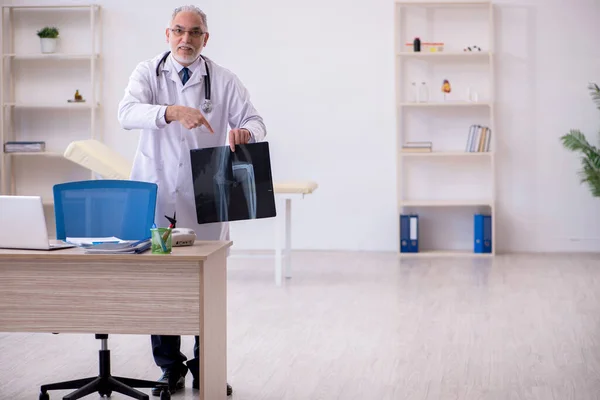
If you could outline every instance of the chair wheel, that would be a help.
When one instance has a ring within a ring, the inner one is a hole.
[[[160,400],[171,400],[171,395],[169,390],[167,389],[163,389],[161,392],[160,396]]]
[[[45,393],[40,393],[39,398],[39,400],[50,400],[49,394],[47,392]]]

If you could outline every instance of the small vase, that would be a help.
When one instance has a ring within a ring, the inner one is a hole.
[[[51,38],[40,38],[41,48],[41,52],[44,53],[53,53],[56,51],[57,43],[57,39]]]

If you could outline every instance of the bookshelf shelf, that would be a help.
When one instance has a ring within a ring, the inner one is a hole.
[[[430,60],[464,59],[466,60],[471,59],[477,59],[488,60],[494,55],[490,52],[448,52],[444,51],[438,52],[411,52],[406,51],[402,52],[398,52],[396,56],[415,59]]]
[[[426,108],[431,107],[490,107],[493,105],[488,102],[478,102],[456,101],[449,101],[445,102],[423,102],[419,103],[415,102],[406,102],[400,103],[401,107]]]
[[[462,250],[425,250],[415,253],[399,253],[400,257],[413,258],[424,258],[447,257],[476,257],[487,258],[493,255],[490,253],[476,253],[472,251]]]
[[[84,4],[80,5],[75,4],[73,5],[25,5],[19,6],[3,5],[1,9],[19,10],[23,9],[48,10],[66,10],[89,11],[90,7],[95,8],[99,6],[95,5],[88,5]]]
[[[482,207],[480,206],[493,208],[493,200],[405,200],[401,202],[401,206],[408,207]]]
[[[396,0],[395,7],[394,47],[396,91],[396,113],[398,252],[404,257],[487,257],[496,255],[496,139],[498,133],[495,126],[494,7],[491,0],[460,1],[419,1],[413,2]],[[475,253],[475,234],[491,238],[491,252]],[[414,238],[414,231],[418,232],[419,251],[405,249],[408,233]],[[417,36],[422,42],[422,52],[412,52],[412,42]],[[469,47],[480,51],[461,51]],[[448,95],[448,81],[452,89]],[[428,249],[446,249],[433,252]],[[458,196],[465,198],[449,200]]]
[[[476,152],[454,151],[443,151],[421,152],[417,152],[401,151],[400,154],[401,157],[462,157],[466,157],[470,158],[475,157],[487,157],[491,158],[494,157],[494,152]]]
[[[31,53],[33,54],[24,54],[10,53],[8,54],[3,54],[3,58],[11,58],[15,60],[91,60],[95,58],[99,58],[99,54],[70,53],[63,53],[41,54]]]
[[[488,7],[490,4],[490,2],[485,0],[476,0],[472,1],[453,2],[417,1],[413,2],[401,1],[396,1],[395,4],[399,7],[408,7],[431,8],[461,8],[484,7]]]
[[[4,107],[20,108],[43,109],[90,109],[95,107],[99,107],[99,103],[94,104],[89,102],[75,103],[69,103],[65,101],[64,103],[14,103],[4,103]]]
[[[7,156],[20,156],[39,157],[58,157],[62,158],[63,154],[62,153],[54,152],[40,151],[42,152],[5,152],[4,154]]]

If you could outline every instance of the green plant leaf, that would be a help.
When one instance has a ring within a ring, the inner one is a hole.
[[[597,84],[593,83],[588,84],[588,88],[590,92],[590,94],[598,109],[600,109],[600,88]]]
[[[583,133],[578,130],[573,129],[567,134],[562,136],[561,139],[564,147],[572,151],[580,151],[584,152],[593,151],[593,147],[587,140]]]
[[[59,34],[59,30],[55,27],[48,27],[48,26],[36,32],[38,33],[36,34],[41,38],[57,38]]]
[[[598,147],[590,144],[583,133],[579,130],[575,129],[571,129],[568,133],[560,137],[561,142],[566,149],[581,154],[581,163],[582,167],[577,173],[582,184],[586,184],[594,197],[600,197],[600,152]],[[588,87],[591,96],[598,109],[600,109],[600,87],[594,83],[590,83]]]
[[[581,161],[582,161],[583,168],[578,173],[582,183],[587,184],[593,196],[600,197],[600,154],[596,154],[589,157],[583,157]]]

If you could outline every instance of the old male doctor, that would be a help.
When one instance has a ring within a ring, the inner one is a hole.
[[[192,6],[175,8],[165,36],[170,47],[170,54],[162,53],[149,60],[139,63],[131,75],[125,94],[119,105],[118,118],[123,129],[142,129],[133,164],[131,180],[148,181],[158,184],[158,194],[155,223],[159,226],[169,226],[165,215],[172,216],[176,212],[177,226],[193,228],[199,240],[229,240],[228,223],[197,224],[190,160],[190,149],[229,145],[233,151],[235,145],[264,140],[266,129],[262,119],[250,101],[249,93],[237,77],[231,72],[200,54],[209,39],[206,16],[199,8]],[[188,367],[193,376],[193,386],[198,388],[198,336],[194,348],[194,358],[184,363],[187,358],[180,351],[181,336],[163,336],[153,335],[151,339],[154,359],[163,372],[159,380],[169,384],[172,393],[185,386],[185,377]],[[231,394],[231,387],[227,384],[227,395]],[[153,395],[160,395],[158,391],[153,390]]]

